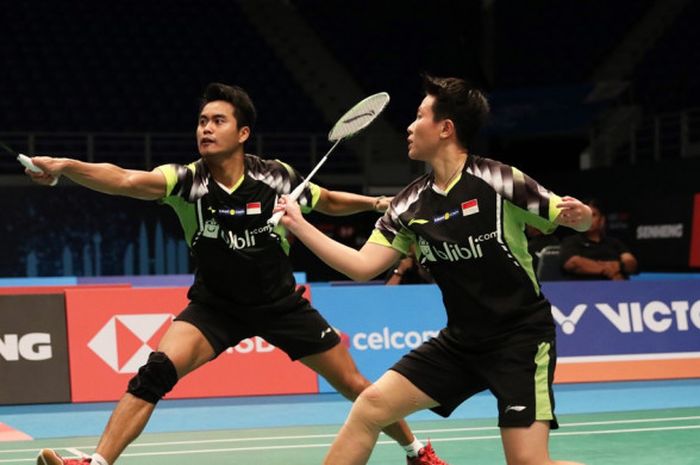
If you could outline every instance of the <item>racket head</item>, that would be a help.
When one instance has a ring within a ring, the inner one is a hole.
[[[328,134],[328,141],[335,142],[341,139],[353,136],[371,124],[381,113],[388,104],[390,100],[390,95],[386,92],[382,92],[371,95],[359,102],[355,105],[342,116],[338,120]]]
[[[12,149],[12,148],[2,141],[0,141],[0,148],[13,155],[16,157],[19,155],[17,152]]]

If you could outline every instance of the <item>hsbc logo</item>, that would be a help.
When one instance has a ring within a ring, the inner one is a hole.
[[[87,344],[94,353],[117,373],[122,374],[136,373],[140,367],[146,363],[150,353],[156,350],[159,340],[169,327],[174,317],[171,313],[162,314],[139,314],[115,315],[107,322]],[[275,350],[274,346],[258,336],[245,339],[236,346],[226,350],[227,354],[269,353]],[[0,350],[2,345],[0,339]]]
[[[674,329],[682,332],[696,330],[700,330],[700,300],[694,302],[684,301],[673,301],[669,303],[655,300],[643,304],[639,302],[620,302],[615,305],[604,303],[596,303],[592,306],[621,333],[640,333],[644,332],[661,333]],[[574,333],[577,325],[589,308],[587,304],[577,304],[567,315],[556,306],[552,305],[552,314],[554,319],[561,327],[563,333],[569,335]]]
[[[134,373],[146,362],[150,353],[156,349],[159,340],[172,322],[174,315],[167,313],[161,314],[141,314],[115,315],[108,321],[88,343],[88,347],[102,360],[116,372],[121,374]]]

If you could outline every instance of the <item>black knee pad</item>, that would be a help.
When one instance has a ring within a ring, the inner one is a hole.
[[[174,387],[178,380],[177,372],[171,360],[163,352],[152,352],[149,356],[147,363],[140,368],[138,372],[129,382],[127,392],[150,403],[155,404],[167,393]]]

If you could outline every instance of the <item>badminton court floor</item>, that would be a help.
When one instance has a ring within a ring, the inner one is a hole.
[[[142,436],[127,449],[118,463],[137,465],[224,464],[294,465],[320,464],[349,408],[349,403],[334,394],[319,395],[162,401]],[[551,433],[550,447],[553,457],[583,462],[589,465],[700,465],[700,379],[693,380],[567,385],[556,385],[560,429]],[[109,403],[67,405],[0,406],[0,425],[32,439],[0,441],[0,464],[19,464],[34,463],[37,451],[44,447],[56,448],[64,457],[91,453],[114,404]],[[480,394],[467,402],[456,411],[451,419],[441,419],[429,412],[420,412],[410,417],[409,421],[419,439],[431,441],[441,457],[451,464],[487,465],[504,463],[495,415],[495,401],[490,394]],[[372,465],[404,463],[402,451],[387,436],[381,436],[370,461]]]

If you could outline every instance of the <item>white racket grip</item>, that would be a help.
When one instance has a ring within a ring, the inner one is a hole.
[[[308,178],[306,181],[300,184],[289,194],[288,199],[294,201],[296,201],[299,197],[308,184]],[[285,213],[285,211],[281,210],[272,215],[269,220],[268,218],[267,224],[274,228],[277,226],[280,220]]]
[[[34,173],[43,174],[43,171],[35,165],[29,157],[21,153],[17,155],[17,160],[28,170]],[[58,178],[54,178],[50,185],[55,186],[58,182]]]
[[[283,211],[279,211],[274,214],[268,219],[267,224],[273,228],[277,226],[282,217],[286,213],[282,210]]]
[[[34,165],[34,164],[29,157],[23,154],[18,154],[17,159],[25,168],[32,172],[40,174],[43,174],[43,171]]]

